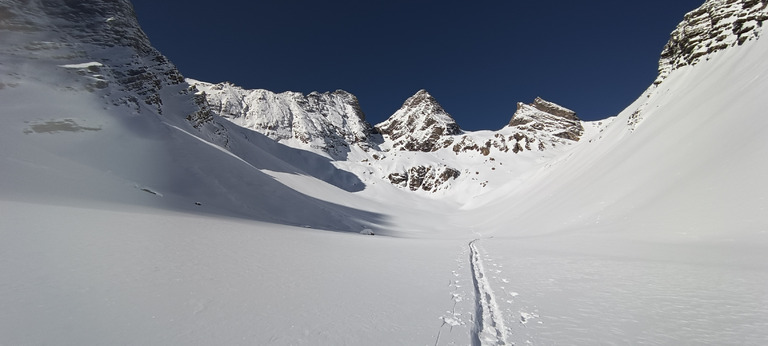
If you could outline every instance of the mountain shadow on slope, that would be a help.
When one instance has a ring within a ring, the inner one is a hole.
[[[224,121],[219,122],[227,128],[228,148],[233,154],[257,168],[277,172],[312,176],[347,192],[358,192],[364,190],[366,186],[355,174],[336,167],[332,163],[332,159],[320,155],[310,151],[287,146],[272,139],[259,132]]]

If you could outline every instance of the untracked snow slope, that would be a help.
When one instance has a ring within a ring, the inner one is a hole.
[[[768,89],[768,65],[763,62],[768,53],[768,42],[761,40],[721,52],[693,67],[683,67],[671,73],[664,82],[651,88],[616,118],[605,130],[590,141],[580,142],[576,148],[537,173],[537,178],[515,191],[500,189],[498,193],[515,197],[507,205],[512,214],[507,219],[514,219],[518,225],[536,225],[535,229],[516,229],[517,234],[550,232],[581,228],[602,229],[621,228],[619,232],[645,237],[668,237],[720,239],[743,236],[758,237],[765,228],[765,212],[768,208],[768,185],[761,182],[768,168],[768,146],[762,131],[768,124],[765,114],[768,101],[762,94]],[[558,215],[549,219],[544,215]]]

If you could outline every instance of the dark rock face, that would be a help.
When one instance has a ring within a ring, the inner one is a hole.
[[[139,26],[131,3],[127,0],[42,0],[39,7],[48,17],[54,19],[53,24],[64,30],[82,43],[87,43],[105,47],[130,47],[142,56],[160,56],[158,52],[152,47],[146,35]],[[168,60],[162,59],[165,64]]]
[[[139,25],[131,4],[126,0],[101,1],[97,0],[80,1],[72,0],[44,0],[42,8],[48,16],[55,19],[55,25],[80,42],[102,48],[90,51],[92,56],[111,67],[111,72],[118,84],[128,91],[136,94],[141,101],[156,108],[161,115],[163,101],[159,91],[165,86],[184,83],[184,78],[172,63],[153,47]],[[119,55],[114,53],[127,48],[133,50],[132,55]],[[128,103],[134,100],[123,100]]]
[[[420,165],[409,168],[407,171],[398,173],[391,173],[388,177],[391,183],[398,186],[405,187],[413,191],[421,190],[431,192],[439,191],[449,181],[457,178],[461,175],[458,170],[445,166],[441,167],[437,167]]]
[[[393,142],[393,148],[397,150],[430,152],[450,146],[454,139],[448,136],[460,134],[461,130],[454,120],[427,91],[422,89],[414,95],[406,100],[402,107],[387,120],[375,126],[377,131]]]
[[[76,64],[90,61],[99,63],[74,71],[82,76],[84,89],[91,92],[99,90],[112,105],[124,105],[133,108],[137,114],[148,109],[158,114],[163,114],[164,98],[184,98],[173,103],[187,103],[190,113],[198,113],[194,100],[188,93],[184,78],[170,61],[153,47],[139,25],[130,1],[126,0],[13,0],[0,3],[0,30],[13,31],[13,42],[5,43],[7,49],[15,54],[23,54],[33,59],[48,59],[55,64]],[[199,121],[206,117],[200,114],[189,114]],[[169,87],[172,91],[162,92]]]
[[[762,30],[763,22],[768,19],[768,0],[708,0],[700,7],[685,15],[684,19],[671,34],[670,40],[664,47],[659,64],[659,75],[654,84],[660,84],[673,70],[686,65],[694,65],[711,54],[732,46],[741,45],[747,41],[758,38]]]
[[[198,128],[204,124],[209,123],[213,121],[214,114],[204,95],[200,95],[196,94],[194,97],[194,103],[198,106],[199,110],[187,116],[186,119],[194,126],[192,127]]]
[[[531,106],[543,112],[554,115],[558,117],[564,118],[570,120],[577,121],[579,120],[575,112],[569,109],[563,107],[554,103],[546,101],[539,97],[537,97]]]

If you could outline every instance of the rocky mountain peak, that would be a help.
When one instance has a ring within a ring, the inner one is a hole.
[[[437,101],[429,92],[424,89],[421,89],[412,96],[406,100],[401,108],[406,108],[415,109],[419,108],[424,109],[428,113],[446,113],[442,107]]]
[[[379,132],[393,142],[393,148],[398,150],[431,152],[449,146],[454,140],[443,136],[460,134],[461,130],[451,115],[445,111],[441,105],[426,90],[422,89],[405,101],[401,108],[385,121],[374,126]]]
[[[747,41],[758,38],[761,34],[763,22],[768,19],[768,0],[708,0],[701,6],[685,15],[683,20],[671,34],[670,39],[663,49],[659,65],[659,74],[654,84],[660,84],[673,70],[686,65],[694,65],[710,54],[737,45],[741,45]]]
[[[545,113],[571,120],[579,120],[575,112],[552,102],[547,101],[539,97],[537,97],[531,105],[534,108]],[[521,103],[518,103],[518,111],[521,107]]]
[[[515,113],[510,121],[508,126],[534,135],[546,134],[565,139],[575,141],[579,140],[584,130],[581,122],[574,111],[538,97],[530,104],[519,102]]]

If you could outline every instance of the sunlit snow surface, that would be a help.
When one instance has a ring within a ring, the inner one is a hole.
[[[69,70],[94,66],[91,61],[1,65],[0,112],[0,245],[0,344],[327,344],[384,345],[485,344],[768,344],[768,142],[767,137],[768,41],[760,40],[721,52],[694,67],[677,70],[614,119],[587,125],[588,132],[578,144],[548,154],[494,154],[494,164],[480,154],[459,156],[448,149],[434,154],[393,152],[376,164],[362,163],[368,153],[353,150],[348,161],[332,163],[326,157],[281,145],[229,123],[229,151],[204,142],[182,117],[132,114],[128,107],[106,107],[100,93],[76,89]],[[419,159],[460,166],[463,173],[449,189],[432,194],[414,193],[393,186],[380,177]],[[370,228],[377,236],[361,235]]]

